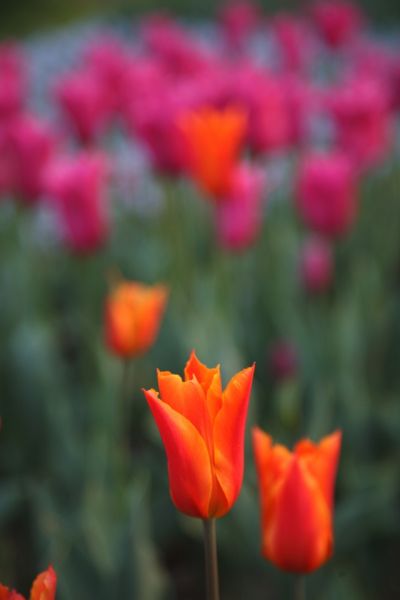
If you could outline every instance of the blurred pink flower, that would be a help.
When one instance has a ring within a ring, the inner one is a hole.
[[[13,193],[13,163],[10,155],[9,132],[9,122],[0,125],[0,197]]]
[[[332,248],[331,244],[325,239],[317,236],[310,236],[305,242],[301,248],[299,270],[300,268],[300,277],[304,288],[311,293],[322,293],[328,290],[332,283],[334,271],[334,266]]]
[[[308,66],[313,55],[311,43],[312,36],[309,28],[306,22],[290,13],[280,12],[270,20],[270,24],[272,31],[277,43],[280,57],[280,67],[292,71],[298,71]]]
[[[287,98],[281,83],[277,77],[259,68],[248,62],[243,63],[235,63],[233,67],[225,67],[225,72],[221,71],[220,80],[223,84],[219,92],[219,104],[223,106],[234,105],[243,109],[247,114],[247,125],[246,140],[251,150],[258,155],[286,149],[290,141],[290,127]]]
[[[50,125],[32,114],[21,114],[13,119],[7,127],[6,142],[9,159],[8,165],[11,170],[10,178],[12,183],[12,189],[19,199],[29,203],[37,202],[43,192],[43,175],[48,164],[55,151],[57,143],[56,137]]]
[[[298,371],[299,362],[297,349],[292,341],[283,339],[276,342],[270,347],[269,356],[269,364],[271,373],[274,379],[279,382],[283,382],[294,378]]]
[[[346,82],[335,90],[331,90],[330,105],[336,128],[337,143],[345,151],[349,153],[360,167],[367,167],[382,161],[388,153],[392,145],[393,119],[390,109],[390,91],[381,79],[369,77],[361,77]]]
[[[130,53],[120,39],[109,36],[102,36],[90,44],[86,50],[85,57],[85,63],[88,69],[96,76],[103,86],[103,91],[107,98],[108,105],[111,112],[118,113],[123,109],[126,92],[129,81],[128,76],[133,59]]]
[[[395,110],[400,111],[400,57],[396,56],[393,60],[391,70],[391,76],[390,80],[391,86],[391,95],[392,105]]]
[[[56,84],[55,92],[66,121],[72,128],[74,133],[82,143],[89,144],[95,141],[104,130],[110,115],[110,110],[109,99],[103,85],[98,76],[88,70],[69,74]]]
[[[216,224],[218,240],[222,246],[230,250],[239,251],[244,250],[254,242],[260,232],[262,224],[262,208],[263,192],[265,192],[265,173],[261,168],[247,163],[237,164],[232,173],[229,189],[225,199],[216,205]]]
[[[358,208],[358,179],[355,168],[352,162],[346,155],[338,153],[314,153],[306,155],[300,166],[298,177],[296,195],[297,209],[305,224],[314,231],[332,237],[340,236],[347,232],[354,223]]]
[[[148,93],[133,99],[127,113],[128,127],[140,140],[144,145],[149,153],[153,166],[160,174],[176,176],[183,173],[187,165],[187,153],[183,134],[178,124],[180,115],[196,105],[196,100],[192,96],[191,90],[178,85],[173,88],[161,83],[157,88],[157,93],[154,93],[154,88]]]
[[[260,21],[260,11],[256,3],[246,0],[233,0],[225,3],[219,13],[219,21],[227,43],[234,49],[239,49],[247,39],[249,35],[253,33]]]
[[[141,33],[146,47],[150,54],[158,58],[170,74],[177,76],[193,75],[200,72],[207,70],[210,58],[209,54],[203,46],[194,38],[193,34],[190,36],[175,20],[164,14],[160,13],[156,13],[151,15],[142,21]]]
[[[48,194],[52,199],[54,208],[59,221],[62,237],[70,249],[78,253],[84,253],[93,251],[103,244],[107,237],[109,230],[109,222],[106,192],[107,164],[104,156],[94,153],[82,152],[74,156],[60,156],[51,163],[46,174],[46,187]]]
[[[4,42],[0,44],[0,121],[13,117],[21,111],[26,97],[26,68],[23,56],[18,46],[11,42]]]
[[[345,0],[317,0],[313,6],[311,11],[314,22],[325,43],[333,48],[337,48],[350,41],[361,29],[364,21],[364,17],[359,7],[352,3]]]

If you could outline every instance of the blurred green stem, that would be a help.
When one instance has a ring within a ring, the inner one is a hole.
[[[218,563],[217,554],[216,531],[216,524],[215,519],[203,519],[204,535],[205,564],[206,570],[206,578],[207,600],[220,600],[219,590]]]
[[[129,436],[130,414],[130,389],[132,388],[131,375],[131,368],[132,362],[130,358],[125,358],[122,362],[122,369],[119,404],[120,422],[120,428],[122,444],[126,444],[129,448]]]
[[[306,599],[305,576],[301,575],[300,575],[296,577],[294,587],[294,600],[306,600]]]

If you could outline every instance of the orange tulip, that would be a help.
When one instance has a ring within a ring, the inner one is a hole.
[[[244,139],[246,126],[246,114],[238,108],[231,107],[224,110],[219,110],[208,108],[188,113],[179,120],[188,148],[189,171],[200,188],[206,193],[218,199],[226,193],[229,188],[230,179],[233,168],[238,159],[241,146]]]
[[[30,600],[54,600],[56,592],[57,578],[56,574],[52,566],[49,566],[47,570],[38,575],[32,586],[30,594]],[[5,586],[0,584],[0,600],[25,600],[23,596]]]
[[[223,392],[219,366],[209,369],[199,361],[193,351],[185,367],[184,380],[179,376],[166,371],[158,371],[159,394],[156,390],[144,391],[165,447],[168,463],[169,480],[171,497],[176,507],[185,514],[205,519],[222,516],[230,510],[240,491],[243,477],[244,461],[244,438],[246,417],[254,370],[254,365],[237,373],[230,381]]]
[[[110,349],[116,354],[123,357],[129,357],[146,352],[152,346],[158,333],[162,316],[164,312],[168,294],[166,287],[162,285],[148,286],[135,282],[125,281],[117,285],[106,300],[105,317],[105,326],[106,342]]]
[[[262,539],[262,554],[281,569],[292,572],[305,573],[315,570],[330,558],[333,548],[333,500],[334,486],[341,443],[341,433],[338,431],[322,439],[318,445],[308,440],[299,441],[292,453],[282,445],[273,445],[271,437],[256,427],[253,432],[253,443],[261,497]]]

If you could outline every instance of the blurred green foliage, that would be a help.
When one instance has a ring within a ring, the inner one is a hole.
[[[211,17],[223,2],[212,0],[157,0],[98,0],[18,0],[14,1],[2,0],[1,7],[0,36],[6,36],[21,35],[36,31],[65,24],[76,20],[96,16],[111,17],[123,14],[133,16],[150,11],[166,10],[183,17]],[[396,25],[400,19],[400,5],[398,0],[383,0],[379,3],[374,0],[359,0],[359,4],[363,6],[375,23],[382,23]],[[295,10],[299,8],[299,3],[294,0],[259,0],[259,4],[266,12],[286,9]],[[302,1],[301,6],[306,3]]]
[[[49,250],[35,235],[35,215],[4,202],[0,207],[1,270],[0,359],[2,433],[0,437],[0,581],[12,582],[25,592],[35,573],[52,561],[59,575],[58,600],[129,598],[141,600],[174,599],[196,600],[204,597],[201,531],[197,522],[177,514],[170,501],[163,449],[140,389],[155,385],[155,367],[180,372],[193,346],[208,365],[221,361],[225,380],[238,369],[257,361],[248,428],[256,422],[281,441],[290,444],[305,434],[316,439],[340,426],[344,439],[337,491],[335,557],[308,580],[309,600],[394,600],[399,597],[400,512],[400,372],[398,368],[400,327],[400,169],[394,163],[365,182],[360,219],[353,233],[336,247],[337,276],[332,291],[321,297],[308,297],[297,279],[298,255],[303,233],[294,214],[291,195],[282,192],[268,210],[260,243],[242,255],[227,254],[214,245],[209,207],[182,183],[170,187],[160,215],[140,215],[131,208],[114,205],[114,230],[110,244],[96,255],[80,258],[68,255],[62,248]],[[127,399],[129,411],[121,417],[121,382],[123,365],[104,347],[102,317],[108,274],[116,265],[126,277],[147,281],[168,281],[172,293],[158,342],[149,354],[132,363]],[[259,556],[260,537],[257,488],[248,434],[245,482],[239,501],[230,514],[218,523],[223,598],[235,599],[290,598],[291,577],[277,571]],[[267,359],[270,345],[282,338],[292,340],[301,352],[298,376],[280,383],[272,378]]]

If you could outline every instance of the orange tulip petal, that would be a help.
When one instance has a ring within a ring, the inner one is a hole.
[[[57,577],[55,572],[52,566],[49,566],[47,570],[38,575],[33,584],[31,589],[30,600],[54,600],[55,598],[57,582]]]
[[[182,381],[181,376],[166,372],[158,371],[158,380],[160,396],[163,401],[167,403],[170,407],[190,421],[196,428],[208,446],[210,443],[210,428],[208,415],[206,409],[204,392],[200,384],[197,380],[187,381]]]
[[[184,370],[185,380],[189,380],[196,378],[201,385],[207,397],[206,406],[211,423],[213,423],[215,417],[222,405],[222,389],[220,369],[219,365],[213,368],[206,367],[197,357],[193,350]]]
[[[255,366],[242,370],[231,379],[223,394],[222,407],[215,419],[213,436],[214,440],[214,460],[216,477],[228,501],[230,508],[238,495],[242,484],[244,463],[244,443],[245,427],[248,405]]]
[[[295,452],[309,471],[318,481],[324,494],[327,503],[330,508],[332,508],[334,487],[340,452],[342,435],[340,431],[337,431],[322,439],[319,444],[314,444],[307,440],[303,440],[296,445]]]
[[[219,380],[219,390],[222,392],[220,373],[220,367],[219,365],[213,368],[209,368],[200,361],[197,357],[195,352],[193,350],[185,367],[184,372],[185,380],[191,380],[194,376],[201,385],[206,394],[216,375]]]
[[[330,557],[333,543],[332,532],[331,513],[323,495],[317,483],[302,465],[300,460],[294,455],[291,460],[287,474],[274,494],[267,497],[267,509],[263,513],[263,553],[280,568],[288,571],[305,573],[316,569]]]
[[[187,114],[182,117],[179,124],[187,143],[192,173],[198,184],[203,190],[217,197],[223,195],[227,188],[230,174],[234,163],[237,158],[241,143],[244,137],[246,125],[246,115],[242,109],[230,107],[223,111],[208,108]]]
[[[166,286],[160,285],[151,287],[134,282],[123,282],[117,286],[106,301],[105,314],[105,331],[107,344],[117,355],[128,356],[146,351],[153,344],[159,329],[161,318],[165,308],[168,292]]]
[[[136,315],[137,327],[137,339],[138,347],[141,352],[145,351],[153,344],[158,332],[162,315],[165,309],[165,305],[167,300],[168,294],[167,288],[161,284],[144,290],[141,295],[138,302]]]
[[[188,515],[207,519],[212,490],[212,476],[210,458],[205,442],[196,428],[188,419],[180,414],[165,402],[159,399],[153,391],[144,391],[146,398],[159,430],[167,455],[169,478],[171,496],[176,507]]]
[[[25,600],[23,596],[1,584],[0,585],[0,600]]]

